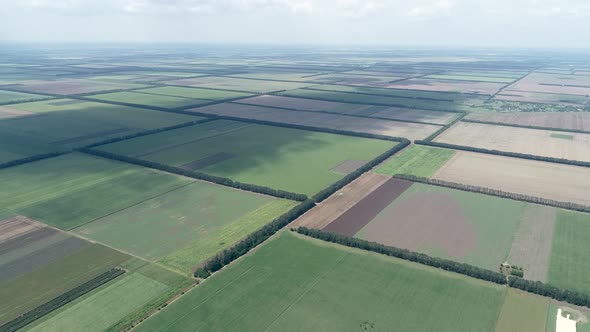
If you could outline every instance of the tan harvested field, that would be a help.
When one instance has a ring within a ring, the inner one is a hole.
[[[566,105],[582,105],[590,103],[590,97],[578,95],[568,95],[558,94],[542,93],[525,91],[511,90],[505,89],[494,97],[494,99],[508,101],[513,101],[535,103],[561,104]]]
[[[393,120],[412,121],[426,122],[445,125],[451,122],[459,116],[459,113],[454,113],[434,111],[396,107],[389,107],[381,111],[371,114],[371,116],[376,117],[388,118]]]
[[[18,117],[26,116],[34,114],[34,113],[22,110],[14,109],[7,107],[0,107],[0,119],[4,119]]]
[[[13,238],[15,238],[33,231],[45,226],[38,222],[23,216],[18,215],[4,220],[0,220],[0,242],[3,242]]]
[[[541,112],[537,113],[531,112],[519,112],[515,113],[473,113],[468,115],[465,119],[472,120],[492,122],[504,124],[511,124],[528,126],[532,126],[552,128],[558,128],[568,130],[579,130],[590,131],[590,113],[578,112]]]
[[[340,190],[294,221],[290,226],[293,227],[304,227],[322,229],[335,220],[345,212],[372,192],[386,182],[391,179],[391,177],[371,172],[367,172]]]
[[[472,152],[458,151],[432,178],[464,184],[496,189],[502,191],[522,194],[560,201],[577,203],[590,206],[590,168],[514,158]]]
[[[369,105],[361,105],[341,103],[340,102],[322,101],[317,100],[291,97],[268,95],[258,96],[239,100],[239,103],[267,106],[271,107],[288,108],[307,111],[331,111],[340,108],[346,108],[348,113],[352,113],[370,107]]]
[[[590,162],[590,134],[570,133],[571,139],[555,137],[555,135],[564,135],[549,130],[521,128],[498,125],[493,125],[464,122],[460,122],[436,138],[435,141],[437,142],[495,150],[574,160]]]
[[[424,79],[416,78],[390,84],[386,87],[390,88],[416,90],[427,91],[451,92],[470,93],[474,94],[493,95],[507,84],[499,83],[463,81],[440,80],[430,79]]]
[[[556,207],[540,206],[528,206],[514,238],[511,249],[508,256],[508,263],[518,266],[523,268],[525,278],[531,280],[547,282],[553,239],[554,228],[556,216]]]
[[[324,128],[336,129],[398,137],[404,137],[411,140],[422,139],[437,131],[440,127],[435,125],[411,123],[388,120],[355,117],[344,115],[321,113],[309,113],[303,114],[298,111],[291,111],[231,103],[218,104],[187,110],[201,113],[269,121],[289,124],[313,126]]]
[[[550,74],[546,73],[532,73],[519,81],[513,84],[508,88],[511,90],[524,91],[548,93],[563,94],[580,95],[585,96],[590,94],[590,77],[581,75]]]

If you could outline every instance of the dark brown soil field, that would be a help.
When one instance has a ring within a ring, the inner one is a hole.
[[[359,160],[346,160],[332,169],[332,171],[333,171],[344,174],[349,174],[353,172],[364,165],[367,161]]]
[[[221,162],[230,159],[234,157],[232,153],[220,152],[213,155],[207,157],[192,161],[188,163],[180,165],[180,167],[185,169],[192,170],[198,170]]]
[[[383,212],[363,229],[363,239],[415,251],[419,251],[433,247],[443,252],[444,256],[451,257],[461,260],[469,253],[476,249],[477,245],[476,241],[477,231],[453,197],[445,193],[423,193],[410,197],[383,210]]]
[[[325,231],[333,232],[349,236],[353,236],[372,220],[386,207],[398,197],[413,184],[413,182],[392,178],[373,191],[353,207],[344,213],[331,223],[322,229]]]

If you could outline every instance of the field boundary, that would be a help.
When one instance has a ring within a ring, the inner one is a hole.
[[[397,174],[392,177],[395,178],[431,185],[464,191],[476,193],[508,199],[549,206],[569,210],[583,212],[590,212],[590,206],[569,202],[558,201],[539,197],[507,192],[489,188],[467,185],[435,179],[432,179],[405,174]]]
[[[437,98],[421,97],[397,96],[399,95],[388,94],[361,92],[355,92],[343,91],[324,89],[319,89],[311,87],[300,88],[306,90],[336,92],[346,93],[373,96],[401,98],[415,100],[438,101],[452,102],[456,101],[452,99]],[[375,89],[377,87],[363,86],[352,85],[338,84],[330,84],[332,85],[336,85],[348,87],[359,88]],[[419,93],[429,92],[425,90],[408,89],[404,89],[388,88],[394,91],[402,90],[403,92],[408,91],[414,91]],[[398,82],[410,79],[420,78],[418,77],[411,77],[408,78],[396,80],[393,82]],[[443,94],[453,94],[453,92],[449,92],[435,91],[438,93]],[[478,94],[470,94],[466,93],[466,95],[471,95],[477,97],[482,97]],[[461,111],[447,111],[453,113],[458,113]],[[331,85],[325,83],[319,85]]]
[[[557,131],[569,133],[575,133],[590,134],[590,131],[585,130],[571,129],[548,127],[528,125],[522,125],[518,124],[508,123],[489,121],[475,120],[467,119],[463,119],[460,121],[464,122],[481,124],[492,125],[511,127],[530,129],[546,130],[551,131]]]
[[[450,144],[424,140],[415,140],[414,143],[420,145],[426,145],[443,148],[473,152],[494,155],[524,159],[548,162],[567,165],[586,167],[590,167],[590,162],[549,157],[527,154],[520,153],[486,149],[468,146]]]
[[[423,140],[416,140],[415,142],[421,141],[430,142],[447,130],[455,124],[463,120],[468,114],[467,112],[463,112],[462,115],[459,116],[454,120],[441,128]]]

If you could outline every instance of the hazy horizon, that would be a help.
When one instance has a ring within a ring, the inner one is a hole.
[[[77,0],[22,0],[17,2],[0,0],[3,9],[0,13],[0,42],[7,43],[181,43],[272,45],[331,45],[415,47],[546,48],[586,49],[585,32],[590,30],[590,3],[582,0],[559,1],[551,0],[477,1],[457,0],[422,0],[409,2],[393,0],[148,0],[107,0],[103,1]]]

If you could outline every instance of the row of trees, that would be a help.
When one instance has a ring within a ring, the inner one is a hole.
[[[250,250],[260,244],[278,231],[303,214],[315,206],[315,203],[311,200],[306,200],[271,222],[243,239],[235,245],[218,254],[206,262],[194,272],[194,276],[200,278],[206,278],[226,265],[245,254]]]
[[[552,298],[559,301],[564,301],[576,305],[590,307],[590,296],[586,294],[575,291],[562,289],[537,281],[532,281],[513,276],[508,276],[508,286],[532,293]]]
[[[543,130],[558,131],[570,133],[582,133],[586,134],[590,133],[590,131],[583,130],[577,129],[567,129],[559,128],[547,127],[528,125],[515,124],[511,123],[506,123],[489,121],[475,120],[467,119],[463,119],[463,122],[476,123],[480,124],[505,126],[529,129],[536,129]]]
[[[99,146],[135,138],[139,137],[158,133],[182,128],[204,123],[209,122],[216,119],[210,118],[206,118],[204,119],[191,121],[171,126],[160,128],[147,130],[127,135],[110,138],[105,140],[88,145],[84,146],[86,148],[91,148]]]
[[[44,316],[65,305],[117,277],[125,273],[124,269],[114,268],[71,290],[66,292],[51,300],[6,323],[0,327],[0,331],[9,332],[17,331],[36,320]]]
[[[428,255],[394,247],[388,246],[378,243],[355,238],[344,235],[303,227],[298,227],[295,231],[301,234],[318,239],[351,247],[374,252],[418,263],[458,273],[499,284],[506,284],[506,277],[501,273],[484,269],[471,265],[440,258],[432,257]]]
[[[410,144],[410,140],[404,139],[397,145],[376,158],[367,163],[326,188],[322,190],[313,196],[313,200],[318,203],[322,201],[330,196],[337,191],[377,165],[393,155],[404,148]]]
[[[463,112],[462,115],[458,116],[456,119],[444,126],[440,128],[440,129],[433,133],[423,140],[416,140],[415,143],[420,144],[417,142],[430,142],[452,126],[463,119],[467,114],[468,113]]]
[[[571,165],[586,167],[590,167],[590,162],[557,158],[542,156],[527,154],[486,149],[468,146],[456,145],[444,143],[428,141],[426,140],[416,140],[415,144],[427,145],[432,146],[474,152],[490,154],[495,155],[525,159]]]
[[[162,164],[155,162],[111,153],[105,151],[86,148],[81,148],[79,151],[104,158],[128,163],[159,170],[184,176],[206,181],[226,186],[258,193],[286,199],[298,201],[304,201],[308,199],[306,195],[250,184],[243,183],[226,178],[193,171],[169,165]]]
[[[69,150],[65,151],[53,152],[31,156],[24,158],[8,161],[9,162],[0,163],[0,169],[2,169],[20,165],[23,164],[55,157],[72,152]]]
[[[557,201],[528,195],[506,192],[499,190],[488,188],[462,184],[436,179],[432,179],[405,174],[397,174],[392,177],[396,178],[443,187],[465,191],[484,194],[504,198],[520,201],[551,206],[559,208],[584,212],[590,212],[590,206],[589,206],[568,202]]]

